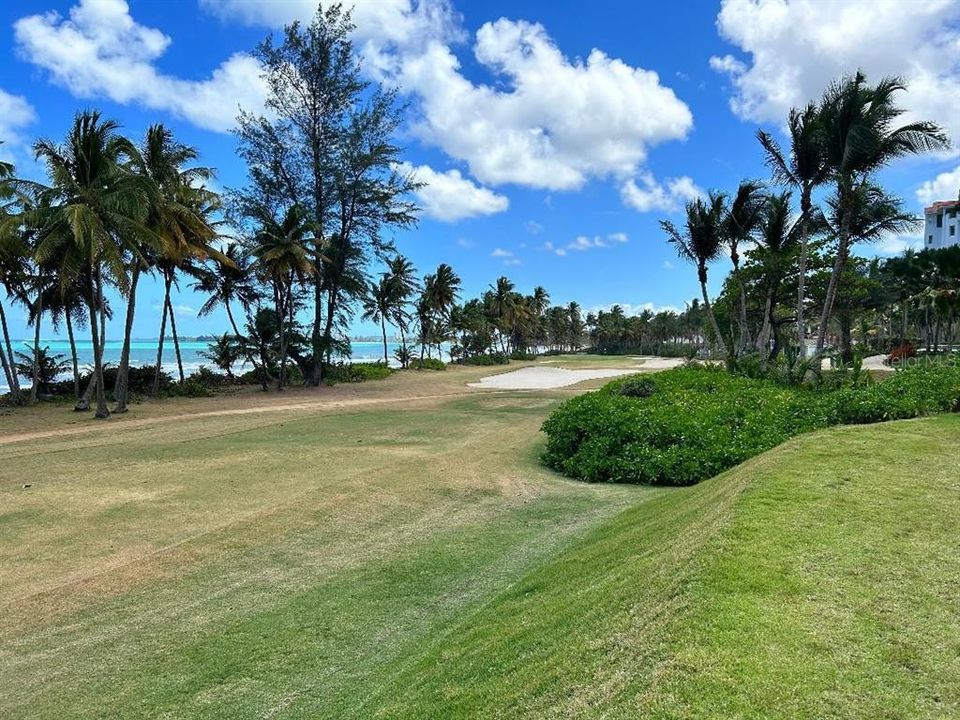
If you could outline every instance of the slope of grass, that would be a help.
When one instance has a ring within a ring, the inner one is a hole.
[[[604,524],[568,552],[534,572],[434,643],[417,665],[400,672],[394,682],[366,704],[370,715],[381,717],[828,718],[940,718],[960,715],[960,546],[956,540],[960,505],[960,417],[946,416],[922,420],[824,431],[800,438],[698,486],[669,492]]]

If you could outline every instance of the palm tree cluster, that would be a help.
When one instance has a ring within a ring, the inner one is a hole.
[[[189,166],[197,151],[176,141],[163,125],[151,126],[140,146],[122,135],[116,122],[102,118],[97,110],[78,113],[63,143],[39,139],[33,149],[48,171],[46,183],[16,179],[13,167],[3,167],[0,195],[4,200],[0,230],[0,275],[8,299],[26,306],[34,331],[31,400],[36,400],[45,351],[40,346],[40,326],[45,316],[67,329],[78,409],[86,409],[94,395],[96,418],[109,417],[103,367],[106,320],[112,313],[105,291],[112,287],[127,302],[123,352],[113,394],[119,413],[126,409],[126,378],[138,280],[142,273],[156,272],[165,280],[164,320],[171,306],[169,292],[178,271],[194,262],[221,257],[215,248],[217,197],[198,182],[210,177],[209,170]],[[86,389],[81,393],[74,326],[88,326],[94,357],[94,370]],[[5,317],[1,311],[6,378],[15,401],[22,399]]]
[[[810,312],[819,317],[812,334],[817,355],[823,352],[832,335],[846,358],[850,358],[849,336],[842,324],[846,316],[838,304],[850,273],[853,246],[911,230],[917,219],[904,211],[901,200],[885,191],[876,181],[876,172],[898,157],[945,149],[950,145],[945,133],[931,122],[915,122],[897,126],[897,119],[906,112],[896,102],[896,94],[907,89],[901,79],[889,76],[870,86],[861,72],[830,84],[820,101],[790,112],[787,123],[789,146],[786,150],[766,131],[757,134],[772,176],[771,188],[755,181],[744,181],[732,195],[714,191],[687,204],[684,225],[679,228],[665,219],[660,225],[680,256],[695,265],[710,331],[708,340],[719,354],[731,358],[758,353],[764,363],[775,358],[787,344],[795,346],[800,356],[806,355]],[[727,253],[733,268],[716,303],[711,303],[707,287],[709,267]],[[825,283],[812,283],[814,272],[827,279]],[[793,197],[799,197],[799,212],[793,210]],[[745,247],[746,266],[740,261]]]
[[[857,325],[853,329],[857,342],[878,349],[906,345],[916,349],[922,348],[928,352],[937,352],[947,348],[953,350],[960,342],[960,245],[936,250],[906,251],[903,255],[867,265],[861,285],[869,283],[868,302],[863,303],[856,315]]]
[[[565,305],[551,306],[549,292],[539,285],[528,295],[516,291],[515,285],[509,278],[501,276],[480,295],[454,308],[451,314],[450,331],[453,344],[452,353],[463,362],[471,362],[482,356],[494,356],[500,359],[536,355],[545,350],[560,351],[580,348],[583,344],[584,322],[579,305],[574,302]]]
[[[693,356],[703,346],[705,335],[704,329],[706,320],[701,301],[694,297],[681,313],[668,308],[657,311],[647,308],[634,315],[627,315],[622,305],[614,305],[608,310],[601,310],[586,315],[586,326],[592,351],[602,354],[621,354],[625,353],[676,356]]]
[[[582,348],[585,328],[579,304],[572,302],[565,306],[549,306],[549,292],[538,285],[529,296],[516,292],[514,282],[502,276],[479,297],[460,302],[461,280],[452,267],[444,263],[418,281],[412,264],[399,254],[388,262],[386,270],[377,281],[371,282],[363,306],[363,318],[380,324],[384,353],[384,362],[388,362],[388,325],[397,329],[400,343],[394,357],[404,368],[409,365],[418,346],[420,359],[442,356],[444,346],[448,347],[449,357],[460,362],[470,362],[484,357],[504,360],[510,356],[528,356],[547,350],[572,350]]]

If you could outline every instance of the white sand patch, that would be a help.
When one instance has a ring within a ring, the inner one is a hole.
[[[863,358],[862,367],[865,370],[891,370],[890,366],[885,364],[886,355],[874,355]]]
[[[685,359],[679,358],[669,358],[653,356],[639,356],[630,359],[642,361],[642,365],[639,369],[643,371],[668,369],[682,365]]]
[[[553,367],[527,367],[513,371],[486,377],[477,382],[467,384],[471,387],[490,389],[509,389],[513,390],[536,389],[551,389],[564,387],[588,380],[602,378],[610,378],[638,372],[641,368],[627,369],[588,369],[570,370]]]

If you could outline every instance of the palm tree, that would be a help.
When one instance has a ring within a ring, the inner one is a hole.
[[[52,354],[48,346],[43,347],[26,345],[30,353],[20,352],[15,353],[20,359],[16,366],[19,373],[32,376],[35,387],[49,389],[49,385],[69,366],[70,362],[61,354]]]
[[[169,314],[181,383],[184,377],[170,289],[176,284],[176,270],[188,265],[192,260],[210,257],[224,258],[210,245],[218,236],[211,216],[219,207],[218,198],[201,184],[212,177],[212,171],[202,167],[184,167],[199,156],[196,149],[175,140],[171,131],[159,123],[149,128],[143,141],[138,171],[155,189],[154,202],[148,210],[148,226],[152,234],[144,240],[141,256],[150,257],[164,278],[164,295],[153,393],[158,391],[166,322]],[[118,411],[126,410],[126,377],[135,303],[136,282],[143,267],[138,258],[133,258],[125,335],[116,390]]]
[[[550,297],[549,293],[543,286],[536,286],[530,298],[533,317],[534,329],[533,336],[535,352],[538,352],[540,346],[545,339],[544,324],[544,316],[549,305]]]
[[[433,316],[430,326],[433,330],[433,339],[438,345],[438,350],[444,334],[443,329],[449,325],[449,314],[459,296],[461,281],[450,265],[441,263],[433,275],[428,276],[429,281],[424,284],[424,292],[429,310]]]
[[[279,222],[265,212],[261,212],[261,226],[253,240],[251,255],[272,286],[280,337],[280,368],[277,388],[281,391],[287,383],[286,367],[288,334],[294,322],[295,306],[294,287],[316,271],[311,258],[311,252],[305,244],[310,239],[309,226],[304,213],[298,205],[290,207]]]
[[[129,140],[119,135],[117,122],[101,119],[100,112],[88,111],[78,115],[62,147],[44,139],[35,143],[35,154],[46,164],[51,186],[44,191],[48,209],[39,233],[36,258],[39,263],[61,262],[61,277],[69,277],[76,273],[84,279],[94,357],[94,375],[96,386],[96,418],[109,418],[103,379],[101,324],[105,310],[103,296],[104,284],[110,280],[124,293],[129,289],[125,252],[140,254],[135,240],[149,233],[145,226],[147,208],[152,206],[153,194],[149,182],[125,169],[127,164],[138,157],[138,150]]]
[[[238,302],[245,316],[249,316],[250,308],[258,302],[259,296],[253,281],[249,257],[238,243],[234,243],[225,248],[224,255],[230,262],[215,261],[196,267],[193,273],[195,279],[192,288],[209,296],[199,310],[200,318],[209,315],[218,307],[222,306],[225,310],[232,330],[247,360],[259,374],[263,390],[267,390],[268,382],[272,379],[266,366],[257,363],[248,339],[240,332],[232,311],[233,302]]]
[[[28,260],[29,250],[22,239],[20,214],[15,212],[14,191],[7,181],[12,179],[13,167],[5,163],[0,163],[0,285],[10,299],[21,297],[18,291],[29,274]],[[3,344],[0,348],[0,358],[11,397],[15,404],[19,404],[21,400],[18,374],[7,323],[5,309],[0,301],[0,325],[3,335]]]
[[[785,154],[773,137],[764,131],[758,131],[757,136],[766,156],[766,163],[771,169],[775,181],[790,186],[799,192],[800,202],[799,233],[799,268],[796,310],[796,330],[800,358],[806,357],[805,292],[807,251],[813,212],[812,195],[814,190],[826,182],[829,170],[823,149],[822,126],[819,111],[811,102],[803,110],[791,109],[788,120],[789,154]]]
[[[859,72],[854,76],[842,78],[828,88],[820,105],[821,131],[825,161],[835,185],[839,223],[836,255],[826,294],[817,336],[817,353],[822,352],[839,281],[843,274],[853,238],[852,232],[858,189],[871,174],[899,157],[949,149],[949,140],[945,132],[933,122],[920,121],[894,128],[894,123],[906,111],[897,105],[894,97],[897,92],[907,90],[903,80],[897,77],[883,77],[876,86],[867,86],[865,76]]]
[[[405,257],[398,254],[388,262],[388,271],[387,276],[390,282],[392,298],[391,320],[398,329],[401,336],[401,346],[406,349],[406,334],[411,318],[408,308],[412,298],[420,291],[420,284],[416,277],[416,272],[412,263]],[[403,357],[408,358],[410,353],[405,353]],[[406,367],[406,363],[402,361],[401,366]]]
[[[585,324],[581,309],[578,303],[574,302],[570,302],[567,307],[568,326],[568,343],[572,349],[577,349],[582,346],[585,329]]]
[[[430,299],[433,308],[442,317],[446,317],[459,296],[461,281],[451,266],[445,263],[441,263],[433,276],[433,281]]]
[[[742,354],[746,349],[750,341],[747,319],[746,294],[740,271],[739,245],[750,240],[759,225],[764,201],[762,183],[748,180],[741,182],[735,195],[724,217],[722,225],[723,237],[729,249],[733,270],[733,276],[739,293],[738,321],[740,332],[737,354]]]
[[[217,336],[207,349],[199,352],[200,356],[211,361],[216,367],[224,371],[229,379],[234,379],[232,368],[245,353],[236,335],[225,334]]]
[[[660,220],[661,227],[681,258],[695,264],[702,293],[703,303],[721,354],[727,356],[727,350],[709,299],[707,288],[708,264],[720,256],[723,246],[722,220],[724,216],[724,195],[711,193],[707,201],[698,198],[686,204],[686,218],[685,231],[683,235],[670,221]]]
[[[383,275],[377,283],[371,283],[369,293],[363,300],[363,319],[379,323],[381,327],[384,359],[384,365],[389,364],[386,326],[387,318],[392,314],[394,307],[395,294],[388,275]]]
[[[757,339],[757,351],[761,353],[763,361],[776,353],[771,351],[770,340],[775,330],[775,320],[774,313],[776,296],[783,278],[792,259],[796,244],[798,224],[791,224],[790,191],[768,196],[764,207],[758,239],[757,256],[763,266],[766,289],[763,314],[762,327]]]
[[[495,321],[500,340],[501,352],[506,353],[505,337],[509,323],[514,297],[514,283],[504,276],[500,276],[495,284],[490,286],[492,293],[492,301]]]

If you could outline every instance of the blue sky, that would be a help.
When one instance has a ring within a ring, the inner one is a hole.
[[[504,273],[524,292],[543,284],[557,303],[576,300],[588,309],[612,304],[680,307],[697,293],[695,274],[675,258],[658,228],[658,219],[674,218],[688,198],[710,189],[733,189],[742,177],[767,178],[754,134],[759,126],[777,132],[788,108],[814,98],[831,78],[861,66],[869,75],[904,74],[913,87],[902,103],[916,116],[939,121],[956,137],[960,134],[960,0],[913,2],[801,0],[658,3],[454,1],[375,0],[356,3],[357,46],[369,71],[403,91],[413,109],[401,138],[405,160],[428,185],[420,200],[426,211],[418,228],[395,235],[396,246],[424,272],[446,261],[462,275],[466,295],[475,295]],[[305,0],[73,0],[29,0],[0,6],[0,136],[3,156],[16,162],[22,175],[38,176],[29,149],[35,137],[61,138],[76,111],[93,106],[121,122],[127,134],[138,139],[149,124],[162,120],[183,140],[200,148],[203,163],[216,168],[220,187],[240,186],[245,178],[228,131],[238,103],[254,108],[263,96],[255,65],[246,53],[267,33],[296,17],[309,17],[315,5]],[[960,159],[953,154],[905,160],[883,172],[883,181],[918,212],[928,200],[954,197],[960,182]],[[202,300],[184,286],[175,301],[184,335],[226,330],[224,317],[195,318]],[[140,291],[135,336],[156,336],[161,292],[148,280]],[[892,253],[916,241],[912,238],[891,238],[867,252]],[[10,312],[13,336],[26,336],[22,310]],[[721,262],[712,273],[715,288],[727,269]],[[118,316],[109,335],[121,332]]]

